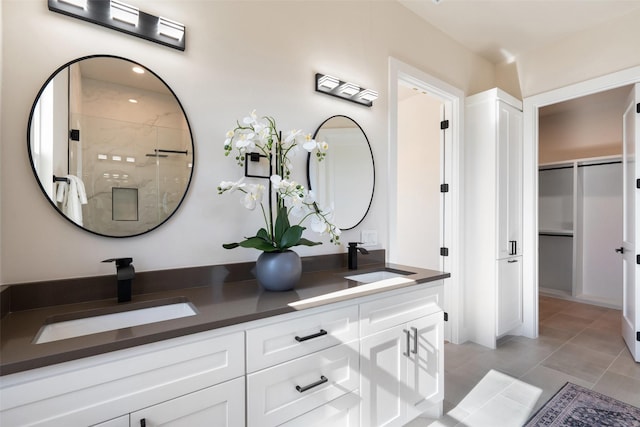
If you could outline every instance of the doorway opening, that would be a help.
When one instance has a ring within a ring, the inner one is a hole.
[[[527,98],[524,101],[524,138],[523,151],[525,160],[523,166],[523,193],[524,197],[523,224],[524,235],[523,240],[524,248],[523,271],[523,306],[524,316],[523,335],[535,339],[538,335],[538,324],[539,320],[538,303],[540,277],[539,272],[539,255],[540,251],[539,238],[540,227],[539,216],[539,172],[540,110],[547,106],[629,85],[636,85],[640,80],[640,66],[629,69]],[[636,313],[640,304],[634,295],[633,301],[626,300],[627,310],[623,308],[623,312]],[[625,164],[628,158],[623,152],[623,170],[629,170]],[[632,222],[635,230],[635,215],[626,215]],[[634,153],[631,160],[635,159]],[[637,170],[632,172],[637,175]]]
[[[444,299],[443,308],[449,321],[445,322],[445,339],[456,344],[465,341],[462,329],[464,318],[459,296],[461,280],[459,265],[460,240],[459,227],[460,161],[458,148],[461,140],[461,108],[463,92],[417,69],[391,58],[390,62],[389,175],[389,229],[388,258],[390,262],[452,273],[444,289]]]

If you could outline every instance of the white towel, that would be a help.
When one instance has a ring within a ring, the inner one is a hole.
[[[81,226],[83,225],[82,204],[87,204],[87,199],[84,185],[81,179],[73,175],[66,175],[65,177],[67,181],[58,182],[58,185],[56,199],[60,205],[63,212],[66,216],[77,224]]]

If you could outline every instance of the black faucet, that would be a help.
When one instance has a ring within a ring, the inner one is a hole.
[[[131,301],[132,295],[132,288],[131,283],[135,275],[135,270],[132,264],[133,259],[129,257],[130,258],[114,258],[105,260],[101,262],[115,262],[117,271],[117,302],[124,302]]]
[[[370,254],[366,249],[356,246],[361,243],[361,242],[348,242],[348,269],[352,270],[356,270],[358,267],[357,259],[357,255],[358,251],[364,255]]]

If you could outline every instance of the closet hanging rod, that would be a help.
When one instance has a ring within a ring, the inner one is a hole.
[[[538,232],[539,236],[543,236],[560,237],[573,237],[573,234],[561,233],[556,233]]]
[[[582,167],[597,166],[602,165],[619,164],[623,162],[620,160],[616,160],[618,161],[612,161],[596,163],[584,164],[579,164],[578,167]]]
[[[188,150],[174,150],[158,149],[154,149],[155,152],[162,153],[166,153],[181,154],[188,155]]]

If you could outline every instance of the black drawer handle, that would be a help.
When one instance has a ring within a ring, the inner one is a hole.
[[[296,386],[296,390],[301,393],[325,383],[329,381],[328,380],[325,376],[321,376],[319,381],[316,382],[303,387],[299,386]]]
[[[327,335],[327,331],[323,329],[322,328],[319,332],[314,334],[303,337],[295,336],[295,340],[299,342],[301,342],[315,338],[325,335]]]
[[[140,421],[140,427],[146,427],[146,419],[144,418],[143,417]]]

